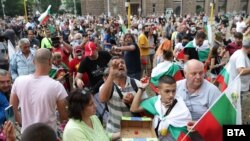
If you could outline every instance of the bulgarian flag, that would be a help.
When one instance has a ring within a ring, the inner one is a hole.
[[[180,67],[178,65],[172,62],[168,61],[165,61],[159,64],[154,68],[153,68],[151,76],[151,83],[155,85],[153,86],[158,86],[158,82],[160,78],[161,77],[165,75],[167,75],[171,76],[177,81],[183,79],[182,72],[181,74]]]
[[[157,133],[162,140],[165,140],[161,138],[169,138],[170,135],[176,140],[182,135],[188,132],[186,126],[188,122],[192,119],[191,115],[185,103],[182,99],[176,99],[177,101],[168,115],[165,115],[165,114],[167,110],[163,105],[163,104],[160,99],[162,98],[159,94],[158,96],[154,96],[150,98],[143,101],[140,105],[143,109],[153,115],[154,115],[154,120],[153,124],[154,128],[156,128],[158,124],[158,129]]]
[[[218,76],[217,77],[215,81],[219,83],[221,91],[224,91],[227,87],[231,79],[230,74],[230,66],[231,66],[229,62],[222,70]]]
[[[210,50],[209,45],[207,40],[204,41],[202,46],[200,46],[200,47],[196,45],[195,40],[194,38],[194,40],[189,42],[185,47],[186,48],[195,48],[198,53],[199,59],[199,61],[204,62],[207,60]]]
[[[44,25],[48,20],[50,16],[50,12],[51,6],[50,4],[47,9],[44,13],[42,13],[38,19],[38,20],[40,23],[40,25]]]
[[[242,123],[241,112],[240,94],[241,84],[240,76],[238,75],[229,85],[227,88],[220,96],[213,105],[209,108],[207,112],[204,113],[202,117],[198,120],[194,126],[194,130],[198,132],[202,138],[206,141],[222,141],[223,139],[223,125],[234,125],[238,124],[238,125]],[[227,113],[222,113],[224,111]],[[182,139],[185,140],[185,137]]]

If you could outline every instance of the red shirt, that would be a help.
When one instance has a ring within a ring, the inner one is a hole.
[[[64,49],[64,47],[59,47],[57,48],[53,48],[52,51],[53,53],[57,52],[61,54],[62,60],[62,62],[68,66],[69,66],[69,60],[70,52],[66,50],[68,49]]]
[[[73,59],[69,62],[69,71],[72,76],[74,76],[72,75],[76,76],[78,69],[78,68],[80,64],[81,60],[84,60],[82,59],[75,58]],[[84,83],[85,86],[89,86],[90,82],[89,83],[89,78],[87,73],[83,73],[83,75],[82,79]]]
[[[230,51],[229,52],[230,57],[235,51],[242,48],[242,44],[238,45],[234,42],[233,42],[229,44],[228,44],[226,48],[226,51]]]

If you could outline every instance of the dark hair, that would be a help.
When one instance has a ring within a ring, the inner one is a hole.
[[[68,110],[69,118],[77,119],[78,120],[82,120],[81,111],[82,113],[82,111],[89,103],[90,102],[92,93],[91,93],[90,89],[89,89],[86,87],[82,89],[77,88],[77,89],[72,90],[68,98]]]
[[[44,140],[49,141],[55,141],[57,140],[57,136],[55,131],[51,127],[44,123],[36,123],[34,124],[33,124],[27,127],[24,131],[21,136],[21,141],[46,141]]]
[[[145,31],[146,27],[148,27],[148,25],[144,25],[142,28],[143,31],[144,29]]]
[[[165,84],[175,84],[176,82],[176,81],[172,76],[166,75],[164,75],[160,77],[159,80],[158,85]]]
[[[243,34],[239,32],[235,32],[234,37],[235,38],[239,39],[243,39]]]
[[[198,31],[195,36],[196,40],[197,38],[206,39],[207,36],[205,32],[201,31]]]
[[[124,36],[124,40],[127,36],[130,36],[132,40],[133,43],[136,44],[136,41],[134,36],[132,36],[134,35],[130,33],[126,33]]]
[[[218,44],[215,44],[212,49],[211,52],[211,58],[215,58],[218,57],[218,51],[217,53],[219,46]]]
[[[172,60],[173,58],[173,51],[171,50],[163,50],[163,56],[164,60]]]
[[[190,39],[189,35],[184,35],[182,39],[183,40],[184,39],[189,40]]]

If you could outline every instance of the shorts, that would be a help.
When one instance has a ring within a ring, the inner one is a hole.
[[[242,113],[242,123],[245,124],[250,124],[250,91],[245,91],[247,92],[241,92],[241,97]]]
[[[151,65],[150,56],[141,56],[141,61],[142,69],[151,69]]]

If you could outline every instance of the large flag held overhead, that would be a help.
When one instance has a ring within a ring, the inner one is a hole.
[[[50,16],[50,12],[51,6],[50,4],[47,9],[44,13],[42,13],[38,19],[38,20],[40,23],[40,25],[44,25],[48,20]]]
[[[240,93],[241,85],[240,76],[238,75],[229,85],[227,88],[221,95],[217,100],[200,119],[194,126],[194,130],[198,132],[202,138],[206,141],[222,141],[223,139],[223,125],[238,125],[242,123],[241,112]],[[182,141],[186,140],[185,138],[189,136],[185,136],[182,140]],[[226,114],[221,113],[225,110]]]
[[[172,62],[166,61],[163,62],[159,64],[152,70],[151,79],[151,83],[152,83],[156,86],[158,86],[158,82],[161,76],[162,77],[164,75],[168,75],[173,77],[176,81],[183,79],[182,72],[181,74],[180,67],[178,65]]]

